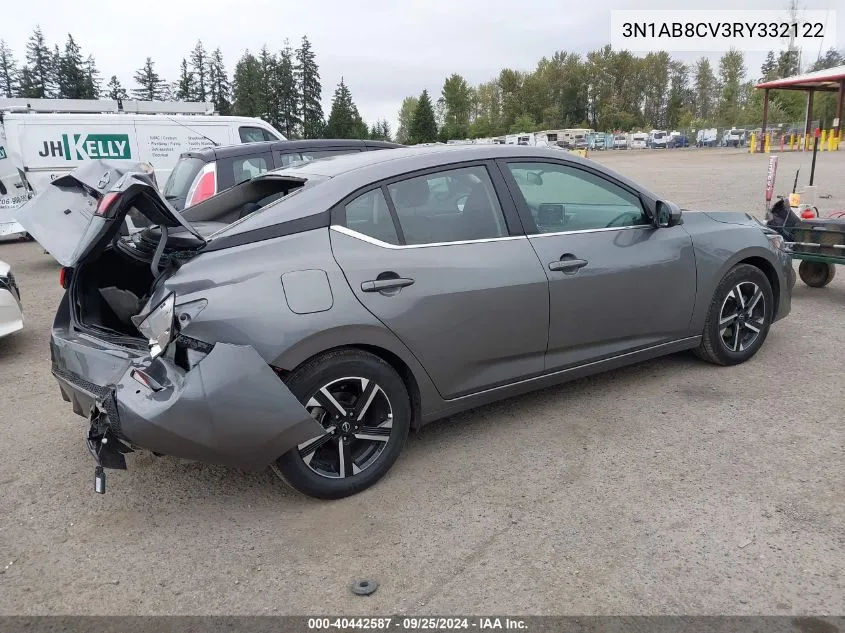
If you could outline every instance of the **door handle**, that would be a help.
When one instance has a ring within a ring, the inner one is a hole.
[[[364,292],[382,292],[386,290],[399,289],[414,284],[414,280],[409,278],[398,278],[389,278],[366,281],[361,284],[361,290]]]
[[[573,274],[583,267],[587,265],[589,261],[578,258],[571,254],[564,254],[560,260],[551,262],[548,266],[550,271],[560,271],[569,274]]]

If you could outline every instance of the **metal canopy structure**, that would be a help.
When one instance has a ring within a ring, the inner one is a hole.
[[[805,126],[805,134],[811,134],[811,127],[814,94],[818,91],[825,92],[838,92],[837,108],[833,128],[836,134],[840,135],[843,113],[843,100],[845,96],[845,65],[761,83],[755,88],[764,90],[764,107],[760,143],[762,152],[768,121],[769,90],[801,90],[807,92],[807,116]]]

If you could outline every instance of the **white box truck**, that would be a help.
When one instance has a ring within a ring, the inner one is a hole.
[[[163,186],[182,152],[213,146],[270,140],[285,140],[284,136],[259,118],[213,115],[213,105],[204,103],[77,100],[0,99],[0,232],[0,237],[23,233],[23,229],[14,219],[14,211],[56,178],[78,167],[87,160],[99,158],[150,163],[155,170],[157,182]]]

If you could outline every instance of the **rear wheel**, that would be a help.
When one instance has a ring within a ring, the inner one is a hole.
[[[805,284],[812,287],[819,288],[826,286],[833,280],[836,271],[835,265],[826,263],[814,262],[805,260],[800,263],[798,271],[800,277]]]
[[[402,449],[410,428],[411,410],[408,394],[404,384],[394,369],[379,357],[357,350],[339,350],[316,357],[295,370],[285,381],[291,391],[326,431],[324,435],[304,443],[277,459],[272,469],[284,480],[302,493],[319,498],[341,498],[361,491],[375,483],[390,469]]]
[[[735,365],[750,359],[761,347],[766,337],[773,318],[774,302],[770,282],[761,270],[752,265],[740,264],[727,273],[717,288],[710,306],[700,345],[694,352],[701,358],[711,363],[723,365]]]

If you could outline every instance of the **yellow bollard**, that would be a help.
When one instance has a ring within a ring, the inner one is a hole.
[[[765,147],[764,148],[765,153],[770,153],[771,147],[770,148],[771,142],[771,134],[766,134],[764,139],[764,143]]]
[[[752,133],[751,136],[750,141],[749,152],[753,154],[754,153],[756,152],[756,144],[757,140],[756,133]]]
[[[796,138],[795,134],[790,134],[789,143],[789,147],[790,151],[794,151],[795,149],[795,142]]]
[[[811,136],[810,134],[806,134],[805,136],[804,151],[809,151],[811,147]]]
[[[825,151],[825,147],[827,139],[827,130],[823,130],[821,131],[820,140],[820,151]]]

